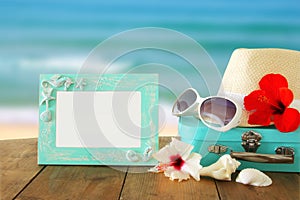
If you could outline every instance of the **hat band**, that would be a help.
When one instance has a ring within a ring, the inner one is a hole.
[[[221,94],[221,95],[229,98],[233,100],[238,104],[242,107],[241,108],[245,110],[244,105],[244,98],[246,95],[238,93],[235,93],[223,91]],[[300,112],[300,99],[294,99],[290,105],[289,107],[291,108],[295,108],[296,109]]]

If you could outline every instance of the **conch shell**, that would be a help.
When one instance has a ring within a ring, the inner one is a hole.
[[[247,169],[242,170],[239,174],[236,179],[236,183],[237,182],[250,185],[257,186],[268,186],[272,184],[272,182],[271,178],[267,176],[267,175],[260,171],[256,169],[251,168],[247,168]]]
[[[200,176],[208,176],[218,180],[222,180],[231,181],[231,174],[236,171],[236,169],[240,166],[238,165],[242,164],[235,159],[230,156],[231,155],[226,154],[219,158],[219,160],[213,164],[207,167],[202,167],[204,168],[200,169]]]

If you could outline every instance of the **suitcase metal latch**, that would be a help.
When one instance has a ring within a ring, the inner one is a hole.
[[[253,152],[255,153],[261,144],[259,141],[263,138],[262,137],[260,134],[253,131],[248,131],[242,134],[242,145],[246,152]]]
[[[228,148],[226,146],[220,145],[212,145],[208,147],[208,152],[214,153],[217,154],[221,154],[226,152]]]

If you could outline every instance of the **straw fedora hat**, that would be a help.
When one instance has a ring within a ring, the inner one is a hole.
[[[256,49],[248,49],[240,48],[242,49],[237,49],[233,52],[226,69],[223,77],[219,92],[219,95],[227,96],[234,100],[242,106],[244,97],[253,91],[259,89],[259,85],[258,84],[262,77],[268,74],[273,73],[280,74],[286,77],[290,88],[293,92],[294,96],[294,103],[290,106],[300,110],[299,99],[300,101],[300,52],[292,50],[270,48]],[[249,114],[244,108],[240,125],[241,126],[254,126],[247,123]]]

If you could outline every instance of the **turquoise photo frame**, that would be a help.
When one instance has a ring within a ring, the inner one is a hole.
[[[158,151],[158,74],[60,74],[56,75],[52,74],[45,74],[40,76],[39,102],[39,126],[38,149],[38,165],[127,165],[150,166],[158,163],[152,157],[152,153]]]

